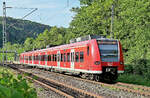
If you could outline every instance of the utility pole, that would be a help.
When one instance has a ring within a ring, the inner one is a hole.
[[[3,22],[2,20],[3,28],[3,64],[4,66],[5,57],[8,58],[5,56],[4,55],[4,50],[5,52],[4,48],[6,48],[7,39],[6,26],[6,4],[7,3],[3,2]],[[7,52],[7,49],[6,50]]]
[[[9,26],[6,30],[6,10],[7,8],[11,8],[24,9],[32,9],[32,11],[21,18],[24,19],[28,16],[30,15],[38,9],[36,8],[25,8],[19,7],[21,8],[15,7],[6,7],[6,2],[3,2],[3,16],[2,20],[3,28],[3,47],[2,45],[3,49],[3,66],[5,61],[7,62],[7,49],[6,45],[7,41],[7,29],[9,29],[9,27],[14,26],[12,25],[17,24],[15,23],[11,25],[9,25]],[[4,56],[4,54],[5,54],[5,55]]]
[[[112,39],[114,35],[113,29],[114,17],[114,4],[112,4],[112,8],[111,19],[111,34],[110,35]]]

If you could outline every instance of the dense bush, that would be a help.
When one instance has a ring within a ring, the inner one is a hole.
[[[143,76],[132,74],[123,74],[119,76],[117,81],[120,82],[128,83],[141,85],[150,86],[150,80],[146,78],[143,77]]]
[[[6,69],[2,69],[1,71],[0,69],[0,98],[37,98],[37,94],[35,89],[29,86],[29,85],[26,79],[25,79],[20,75],[19,75],[16,77],[11,73],[7,70]]]
[[[150,79],[150,64],[148,62],[150,61],[143,59],[138,59],[135,64],[136,65],[128,65],[130,64],[126,65],[125,66],[125,74],[132,74],[141,76],[146,79]]]

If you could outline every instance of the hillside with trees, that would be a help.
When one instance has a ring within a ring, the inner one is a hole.
[[[33,37],[33,38],[37,37],[37,35],[41,33],[46,29],[50,29],[51,27],[47,25],[45,25],[38,23],[26,20],[16,19],[8,17],[6,21],[7,21],[7,38],[8,42],[14,43],[18,43],[20,44],[24,43],[25,39],[28,37]],[[1,34],[0,39],[0,48],[2,45],[2,22],[0,22],[0,36]],[[2,17],[0,17],[0,21],[2,21]]]

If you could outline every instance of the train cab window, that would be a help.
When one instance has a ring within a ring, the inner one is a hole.
[[[63,62],[63,54],[61,54],[61,62]]]
[[[75,62],[79,62],[79,52],[76,52],[75,55]]]
[[[70,62],[70,53],[67,53],[67,62]]]
[[[84,62],[84,52],[80,52],[80,62]]]
[[[64,62],[66,62],[66,54],[64,52]]]

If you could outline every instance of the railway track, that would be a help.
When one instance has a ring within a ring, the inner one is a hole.
[[[150,87],[141,86],[137,85],[130,84],[122,83],[119,82],[114,84],[108,84],[100,82],[97,82],[92,80],[88,80],[76,77],[71,76],[69,75],[61,74],[47,71],[45,71],[49,74],[55,74],[55,76],[59,76],[58,75],[60,76],[72,78],[77,80],[87,82],[92,84],[99,85],[102,87],[107,88],[114,90],[124,91],[132,93],[139,95],[145,96],[146,97],[150,97]],[[44,70],[37,69],[36,70],[42,71]],[[22,68],[24,69],[23,66]]]
[[[104,87],[109,87],[110,89],[119,90],[125,91],[133,93],[142,95],[148,97],[150,97],[150,87],[141,86],[132,84],[123,83],[119,82],[114,84],[109,84],[95,81],[91,80],[84,79],[76,77],[71,76],[58,73],[57,73],[46,71],[47,72],[50,74],[54,74],[58,75],[65,76],[79,80],[91,83],[100,85]]]
[[[83,81],[89,82],[94,84],[98,84],[102,86],[109,87],[111,89],[117,90],[121,90],[133,93],[140,94],[141,95],[150,97],[150,87],[141,86],[132,84],[123,83],[119,82],[114,84],[109,84],[95,81],[91,80],[82,79],[77,77],[73,77],[73,78]],[[48,70],[48,72],[52,74],[62,75],[65,76],[62,74],[49,72]],[[67,76],[72,78],[72,76],[68,76],[67,74]]]
[[[8,66],[15,70],[19,71],[19,72],[28,74],[28,76],[26,76],[27,78],[32,80],[37,83],[50,89],[53,91],[54,91],[59,94],[68,98],[88,98],[86,97],[91,98],[102,98],[102,96],[97,95],[83,90],[81,89],[76,88],[69,85],[64,84],[54,80],[47,78],[46,78],[43,76],[36,74],[31,73],[24,70],[23,70],[11,65],[10,67],[10,65]]]

